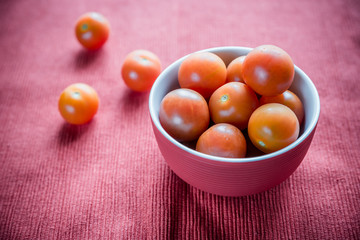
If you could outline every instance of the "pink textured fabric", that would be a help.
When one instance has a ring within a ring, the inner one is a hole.
[[[153,1],[149,0],[125,1],[66,0],[62,1],[0,0],[0,239],[360,239],[360,156],[359,152],[360,130],[359,70],[360,66],[360,4],[357,0],[252,1],[248,0],[204,1]],[[198,190],[185,183],[170,170],[162,157],[155,141],[148,112],[148,93],[134,93],[127,89],[120,77],[120,69],[123,59],[130,51],[141,48],[152,51],[160,57],[164,68],[180,57],[191,52],[211,47],[228,45],[254,47],[265,43],[277,45],[284,49],[292,56],[294,63],[306,72],[317,86],[321,101],[321,116],[312,145],[302,164],[288,180],[271,190],[251,196],[235,198],[216,196]],[[64,123],[57,110],[58,96],[65,87],[76,82],[83,82],[91,85],[98,91],[101,101],[99,112],[91,123],[77,127]],[[74,25],[77,18],[87,11],[98,11],[109,19],[112,29],[109,40],[101,51],[90,53],[83,50],[74,36]]]

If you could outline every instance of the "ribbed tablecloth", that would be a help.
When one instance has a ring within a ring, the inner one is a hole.
[[[141,0],[96,1],[92,0],[0,0],[0,239],[360,239],[360,233],[360,50],[360,2],[356,0],[289,1],[243,0],[208,1],[202,0],[167,1]],[[136,49],[147,49],[158,55],[164,69],[175,60],[194,51],[219,46],[236,46],[255,47],[263,44],[274,44],[287,51],[295,63],[311,78],[318,90],[321,102],[321,114],[316,134],[304,161],[290,178],[275,188],[255,195],[235,198],[212,195],[196,189],[184,182],[169,169],[158,148],[152,131],[148,108],[149,93],[136,93],[127,89],[120,76],[121,65],[126,55]],[[92,122],[82,126],[70,126],[62,119],[57,108],[58,97],[65,87],[76,82],[87,83],[95,88],[100,97],[100,108]],[[98,11],[109,20],[111,27],[110,39],[99,52],[84,51],[74,36],[74,23],[80,15],[90,11]]]

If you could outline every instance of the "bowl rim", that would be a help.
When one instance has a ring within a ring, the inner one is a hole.
[[[319,119],[320,113],[320,100],[318,92],[314,84],[310,78],[298,67],[294,63],[295,72],[307,80],[314,95],[314,100],[317,100],[313,102],[315,115],[311,120],[307,129],[300,135],[296,141],[289,145],[277,151],[270,153],[264,154],[260,156],[240,158],[229,158],[214,156],[202,153],[184,145],[176,140],[167,133],[161,125],[159,119],[158,115],[153,107],[154,102],[155,90],[161,82],[157,80],[172,71],[172,68],[177,65],[181,62],[188,56],[193,53],[190,53],[176,60],[163,70],[155,81],[151,89],[149,96],[149,108],[150,116],[152,120],[153,124],[164,137],[177,147],[188,153],[200,158],[219,162],[240,163],[253,162],[260,161],[268,159],[279,156],[293,149],[302,143],[315,129]],[[251,51],[254,48],[235,46],[225,46],[223,47],[217,47],[205,49],[195,52],[203,52],[208,51],[214,53],[228,51],[236,49],[237,50]]]

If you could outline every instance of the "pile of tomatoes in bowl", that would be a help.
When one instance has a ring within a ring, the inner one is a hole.
[[[192,143],[197,151],[214,156],[230,158],[241,158],[246,157],[248,148],[252,145],[264,153],[271,153],[279,150],[291,144],[299,137],[300,127],[304,117],[304,110],[303,105],[299,97],[289,90],[294,78],[294,64],[289,54],[279,47],[271,45],[263,45],[253,49],[246,55],[240,56],[232,60],[227,66],[221,58],[213,53],[205,51],[193,53],[186,57],[179,67],[177,79],[180,87],[169,92],[162,99],[159,111],[160,124],[169,135],[179,142],[186,144]]]

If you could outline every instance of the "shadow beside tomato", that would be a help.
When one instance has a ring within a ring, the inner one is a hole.
[[[75,63],[74,65],[76,69],[80,69],[88,67],[96,62],[104,53],[103,49],[101,48],[97,50],[93,50],[93,51],[82,48],[75,54]]]
[[[247,149],[246,158],[253,157],[258,157],[264,155],[264,153],[255,147],[251,141],[248,134],[247,129],[246,129],[241,132],[243,133],[246,140],[247,145]]]
[[[81,125],[73,125],[66,122],[63,123],[58,132],[58,137],[57,137],[59,145],[68,145],[78,140],[93,127],[95,121],[93,118],[91,121],[85,124]]]
[[[149,91],[143,92],[137,92],[132,90],[128,88],[126,88],[123,93],[120,101],[123,106],[123,107],[126,112],[130,111],[134,109],[137,109],[145,103],[146,105],[149,97]]]

